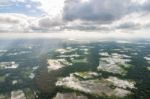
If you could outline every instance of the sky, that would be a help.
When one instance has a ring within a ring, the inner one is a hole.
[[[150,36],[150,4],[150,0],[0,0],[0,33],[7,33],[7,35],[13,33],[39,33],[40,35],[46,33],[70,33],[68,32],[75,33],[81,33],[85,34],[94,35],[94,33],[109,34],[118,36],[123,34],[134,34],[139,36],[139,37],[144,35],[145,37]]]

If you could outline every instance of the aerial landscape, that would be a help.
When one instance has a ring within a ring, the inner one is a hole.
[[[148,99],[150,96],[150,49],[150,40],[138,40],[130,42],[128,41],[95,41],[91,42],[79,40],[49,39],[35,39],[25,40],[27,39],[19,40],[1,40],[0,47],[0,99],[33,99],[37,98],[42,99],[63,99],[77,99],[134,99],[139,98],[144,99]],[[8,45],[11,43],[11,46]]]
[[[150,25],[150,0],[56,0],[1,0],[0,3],[0,99],[150,99]]]

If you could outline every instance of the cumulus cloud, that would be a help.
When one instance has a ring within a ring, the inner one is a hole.
[[[0,14],[0,31],[3,32],[25,32],[28,28],[29,23],[28,22],[28,17],[24,15],[16,14]]]
[[[31,0],[31,1],[40,3],[41,5],[39,8],[43,11],[49,16],[52,18],[53,17],[61,16],[62,14],[63,9],[64,5],[64,1],[66,0]]]
[[[39,25],[40,27],[49,28],[62,25],[63,24],[62,20],[58,18],[54,18],[44,17],[45,18],[41,18],[39,21]]]
[[[8,13],[6,14],[0,14],[0,32],[27,32],[45,32],[56,31],[60,31],[60,26],[64,24],[61,19],[57,18],[56,20],[56,18],[52,19],[51,18],[47,16],[38,18],[36,17],[31,17],[21,14]]]
[[[12,5],[12,3],[8,0],[0,0],[0,7],[4,7]]]
[[[52,0],[1,0],[0,3],[0,32],[43,32],[64,31],[70,31],[75,30],[73,31],[79,30],[77,31],[103,32],[122,31],[124,30],[129,32],[147,29],[150,25],[150,1],[148,0],[58,0],[60,1]],[[17,6],[11,6],[13,5],[11,4],[15,5]],[[16,7],[14,8],[12,10],[12,7]],[[4,13],[5,10],[5,15]]]
[[[121,24],[115,28],[122,29],[139,29],[141,26],[141,24],[132,22],[128,22]]]
[[[131,0],[100,0],[90,0],[86,2],[82,2],[82,0],[67,0],[65,3],[64,11],[63,16],[64,19],[67,20],[72,21],[70,20],[75,20],[80,19],[78,20],[92,21],[99,22],[101,24],[110,23],[115,20],[119,19],[125,15],[131,12],[132,11],[131,7],[132,8]]]
[[[150,1],[148,0],[66,0],[64,9],[63,18],[63,19],[67,21],[72,22],[73,25],[69,26],[69,29],[89,30],[97,31],[98,30],[106,30],[125,29],[141,29],[144,23],[141,24],[142,20],[139,19],[144,16],[141,15],[141,13],[148,14],[150,10]],[[80,24],[78,25],[74,25],[74,21],[78,21],[76,20],[80,20]],[[86,25],[86,24],[90,24],[91,25]],[[119,20],[119,24],[118,22]],[[136,22],[133,22],[134,21]]]

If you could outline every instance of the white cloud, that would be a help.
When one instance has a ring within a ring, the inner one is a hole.
[[[149,15],[150,9],[150,4],[149,0],[95,0],[1,0],[0,3],[0,7],[3,6],[9,5],[13,4],[10,2],[19,2],[18,4],[22,3],[26,5],[24,6],[32,10],[26,11],[29,12],[38,13],[36,9],[39,9],[46,13],[40,13],[40,15],[35,17],[32,17],[24,13],[25,15],[17,13],[5,13],[6,14],[2,13],[0,15],[0,32],[42,32],[67,31],[72,31],[93,32],[99,32],[112,33],[112,32],[116,33],[120,32],[127,33],[133,33],[141,31],[145,31],[145,32],[149,31],[148,27],[150,26],[150,13]],[[33,7],[34,9],[31,8]]]
[[[31,0],[33,1],[40,2],[41,3],[41,7],[39,7],[49,15],[49,16],[54,17],[61,16],[63,9],[64,5],[64,1],[66,0]]]
[[[132,2],[142,4],[146,2],[146,0],[131,0]]]
[[[3,32],[25,32],[30,29],[28,29],[30,17],[20,14],[8,13],[10,14],[6,13],[8,14],[0,14],[0,31]]]
[[[11,4],[12,3],[8,0],[0,0],[0,7],[10,6]]]
[[[10,1],[17,2],[25,2],[27,0],[12,0]]]
[[[147,30],[147,27],[150,23],[150,14],[143,12],[137,12],[139,13],[135,12],[137,13],[132,13],[126,16],[119,20],[114,22],[111,24],[109,24],[109,27],[114,28],[115,30],[115,28],[120,30],[124,30],[125,28],[125,30],[130,32],[131,31],[135,31],[136,30],[137,31],[143,29]]]

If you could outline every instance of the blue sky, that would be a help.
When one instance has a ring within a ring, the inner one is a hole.
[[[0,6],[0,13],[17,13],[24,14],[30,16],[40,16],[45,13],[40,9],[38,8],[40,5],[41,4],[37,2],[33,2],[29,0],[25,0],[25,2],[21,1],[23,2],[19,1],[21,2],[13,1],[10,0],[10,1],[5,0],[7,1],[2,0],[4,1]]]
[[[148,0],[1,0],[0,3],[0,33],[51,33],[60,32],[58,33],[72,32],[76,33],[77,32],[82,32],[87,34],[90,33],[113,34],[114,32],[115,36],[117,33],[134,34],[143,35],[145,32],[146,36],[149,33],[150,29],[149,30],[150,22],[150,1]]]

